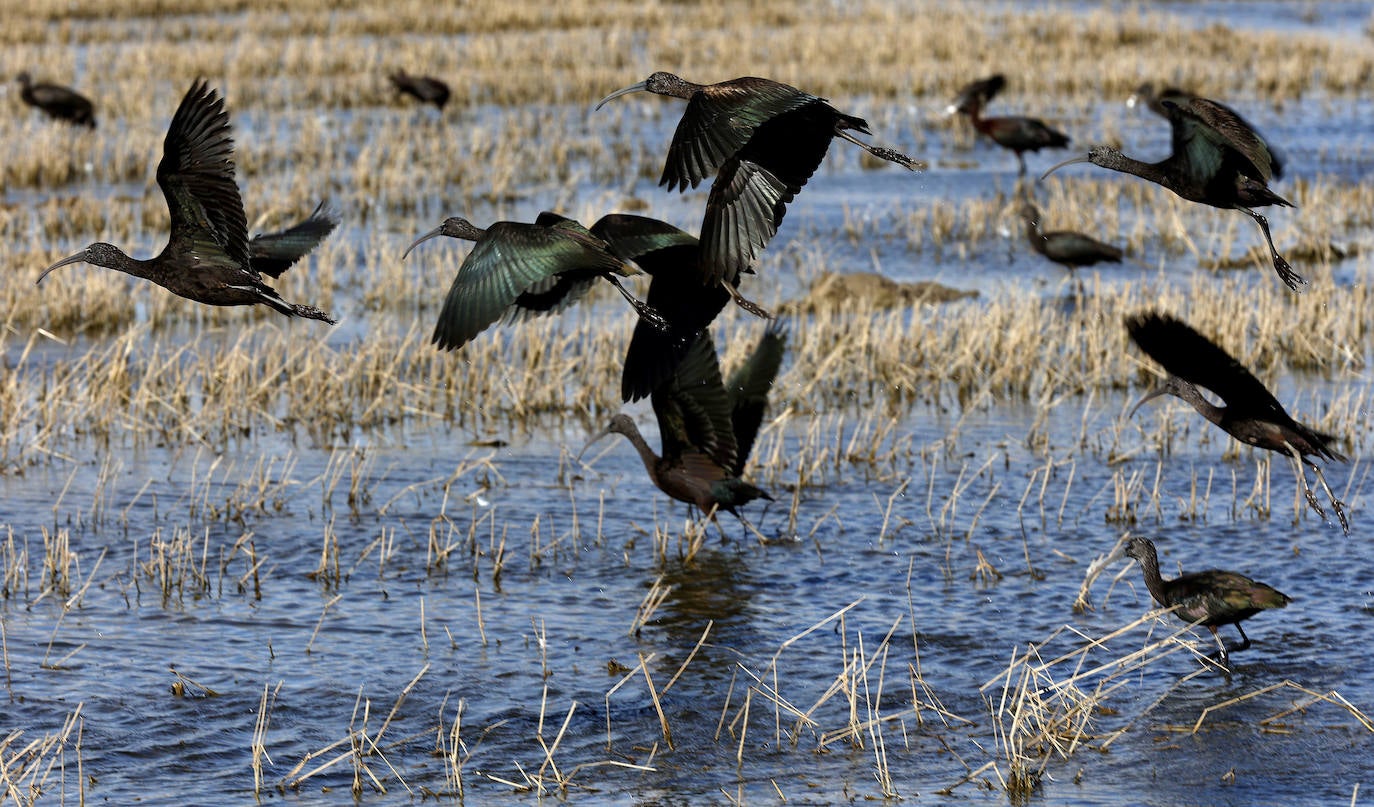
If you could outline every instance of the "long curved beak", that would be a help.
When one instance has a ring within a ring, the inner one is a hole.
[[[1091,159],[1089,155],[1084,155],[1078,157],[1072,158],[1059,163],[1055,165],[1046,171],[1040,176],[1038,181],[1042,181],[1051,174],[1063,167],[1071,164],[1080,163],[1090,163]]]
[[[42,271],[35,282],[35,286],[41,284],[48,274],[58,268],[69,264],[87,262],[89,257],[89,250],[83,249],[83,250],[69,257],[63,259],[51,265]]]
[[[609,435],[611,432],[610,428],[605,428],[600,431],[591,437],[578,453],[575,458],[580,462],[582,457],[589,448]]]
[[[443,227],[440,226],[426,233],[418,238],[408,246],[402,256],[403,261],[415,247],[426,241],[439,236],[443,234]]]
[[[610,101],[618,97],[634,92],[646,90],[647,81],[643,81],[616,91],[603,98],[594,106],[593,111],[599,110],[603,106]]]
[[[1150,400],[1168,394],[1169,390],[1164,387],[1157,387],[1139,399],[1132,407],[1127,417],[1132,418],[1141,406]]]

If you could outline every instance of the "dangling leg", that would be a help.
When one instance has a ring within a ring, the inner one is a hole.
[[[770,312],[742,296],[735,285],[728,281],[721,281],[721,285],[727,290],[735,304],[749,313],[755,316],[766,319],[773,319],[773,315]]]
[[[635,309],[639,316],[658,330],[666,332],[670,330],[669,324],[655,309],[638,299],[632,294],[614,277],[610,275],[603,275]]]
[[[1307,481],[1304,468],[1309,464],[1304,461],[1300,453],[1290,443],[1285,443],[1285,446],[1295,462],[1294,470],[1298,477],[1309,507],[1324,521],[1326,517],[1324,511]]]
[[[1318,480],[1322,488],[1328,497],[1335,513],[1343,529],[1344,534],[1348,536],[1350,532],[1348,520],[1344,508],[1344,504],[1335,497],[1324,477],[1324,473],[1320,467],[1313,463],[1308,463],[1313,469]]]
[[[917,160],[889,148],[873,145],[857,139],[846,130],[837,128],[835,132],[836,136],[848,141],[862,148],[877,158],[900,165],[910,170],[924,170],[928,165],[923,161]]]
[[[1292,290],[1297,291],[1303,286],[1307,285],[1307,281],[1295,272],[1287,261],[1279,254],[1275,248],[1267,219],[1262,215],[1248,208],[1239,206],[1235,209],[1243,211],[1252,217],[1260,227],[1270,250],[1274,268],[1283,282]]]
[[[1018,180],[1025,177],[1027,172],[1026,165],[1024,161],[1023,153],[1019,151],[1015,152],[1019,165],[1019,169]]]

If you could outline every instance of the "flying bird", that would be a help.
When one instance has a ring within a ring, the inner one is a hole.
[[[311,306],[287,302],[262,280],[261,272],[255,266],[242,202],[236,182],[231,129],[223,98],[203,80],[195,81],[175,112],[164,142],[164,153],[155,174],[168,204],[171,226],[168,243],[157,256],[147,260],[133,259],[109,243],[97,242],[47,268],[37,277],[37,284],[58,267],[83,262],[147,279],[180,296],[209,305],[266,305],[288,316],[297,316],[333,323],[329,314]],[[299,235],[279,234],[257,244],[267,271],[274,277],[315,245]],[[317,218],[300,224],[318,233],[321,226]]]
[[[1149,111],[1169,121],[1171,114],[1165,102],[1184,107],[1199,96],[1172,85],[1157,85],[1151,82],[1146,82],[1141,84],[1126,102],[1127,106],[1133,108],[1138,105],[1144,105]],[[1278,152],[1253,126],[1231,107],[1212,101],[1216,105],[1231,113],[1245,126],[1252,130],[1264,143],[1269,152],[1272,174],[1275,179],[1283,178],[1283,162]]]

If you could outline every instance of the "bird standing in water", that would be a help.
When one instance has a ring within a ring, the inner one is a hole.
[[[1182,574],[1174,579],[1163,579],[1159,569],[1156,547],[1149,539],[1135,535],[1128,542],[1125,553],[1139,563],[1148,589],[1153,599],[1163,608],[1175,608],[1175,614],[1185,622],[1198,623],[1208,628],[1220,648],[1220,662],[1225,667],[1230,652],[1237,652],[1250,648],[1250,641],[1239,623],[1263,610],[1285,608],[1292,599],[1270,586],[1239,573],[1214,569]],[[1229,624],[1235,626],[1242,639],[1242,644],[1228,649],[1219,634],[1218,627]]]
[[[46,83],[33,83],[30,73],[22,72],[16,77],[21,86],[20,97],[25,103],[42,111],[52,118],[93,129],[97,126],[92,103],[87,97],[68,87]]]
[[[398,92],[411,96],[423,103],[432,103],[442,112],[450,97],[450,88],[446,83],[439,79],[427,76],[409,75],[403,69],[387,76]]]
[[[109,243],[97,242],[45,269],[36,280],[39,284],[55,268],[81,262],[115,270],[151,281],[180,296],[209,305],[266,305],[284,314],[334,323],[329,314],[311,306],[287,302],[262,280],[260,271],[254,266],[243,205],[235,179],[231,127],[222,97],[203,80],[196,80],[186,94],[174,115],[164,142],[164,153],[155,174],[168,204],[171,226],[168,243],[156,257],[146,260],[133,259]],[[277,275],[314,245],[310,244],[292,258],[285,254],[287,240],[261,247],[275,253],[274,262],[289,257],[284,266],[270,261],[269,274]],[[291,238],[288,244],[301,245],[302,239]]]
[[[947,114],[960,113],[967,115],[973,127],[1003,148],[1013,151],[1018,159],[1019,171],[1018,176],[1024,176],[1026,171],[1024,152],[1036,152],[1045,148],[1065,148],[1070,142],[1070,137],[1052,128],[1037,118],[1016,116],[982,117],[983,107],[1004,87],[1005,79],[1001,73],[973,82],[961,90],[955,102],[947,110]]]

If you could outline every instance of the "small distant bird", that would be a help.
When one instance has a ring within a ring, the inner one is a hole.
[[[1153,599],[1163,608],[1177,607],[1174,613],[1184,622],[1197,622],[1209,629],[1220,648],[1220,662],[1225,666],[1230,652],[1238,652],[1249,648],[1251,644],[1240,623],[1263,610],[1285,608],[1292,599],[1268,585],[1238,573],[1213,569],[1184,574],[1172,579],[1163,579],[1159,569],[1156,547],[1149,539],[1135,535],[1129,541],[1125,551],[1128,556],[1138,561],[1143,573],[1146,585]],[[1229,624],[1235,626],[1243,642],[1239,645],[1228,649],[1219,634],[1218,627]]]
[[[697,273],[700,252],[698,238],[674,226],[651,218],[627,214],[611,214],[600,219],[591,228],[592,233],[606,242],[613,253],[626,261],[632,261],[652,277],[645,302],[667,322],[667,329],[662,329],[642,320],[637,323],[626,355],[622,375],[622,400],[628,402],[644,398],[669,379],[696,342],[696,336],[711,323],[732,298],[721,285],[703,285]]]
[[[766,408],[768,394],[780,366],[785,348],[785,334],[776,321],[770,325],[746,363],[723,384],[715,350],[708,331],[701,331],[670,379],[652,392],[651,403],[659,424],[662,457],[655,455],[628,414],[615,414],[606,428],[588,442],[581,452],[610,433],[623,434],[636,449],[654,485],[670,497],[695,506],[713,518],[716,510],[728,511],[744,521],[736,509],[758,498],[772,499],[767,492],[741,478]]]
[[[1131,174],[1163,186],[1186,200],[1219,208],[1240,210],[1254,219],[1266,239],[1275,271],[1290,289],[1297,290],[1306,282],[1275,249],[1267,218],[1250,208],[1271,205],[1293,207],[1291,203],[1270,189],[1268,183],[1274,175],[1272,156],[1267,146],[1243,120],[1227,107],[1203,98],[1194,98],[1185,105],[1166,100],[1161,103],[1169,113],[1173,141],[1171,156],[1159,162],[1147,163],[1124,156],[1119,150],[1105,146],[1094,146],[1087,155],[1061,162],[1044,173],[1041,180],[1065,165],[1086,162],[1115,171]]]
[[[1021,214],[1025,224],[1027,239],[1034,251],[1072,271],[1083,266],[1090,266],[1100,262],[1120,263],[1124,254],[1122,249],[1096,240],[1087,235],[1071,231],[1056,231],[1044,232],[1041,227],[1041,219],[1039,209],[1027,199],[1022,201]]]
[[[483,229],[460,217],[449,217],[440,226],[416,239],[403,254],[403,259],[421,243],[441,235],[476,242],[461,265],[446,297],[431,341],[441,350],[456,350],[497,321],[511,323],[565,309],[586,294],[599,277],[611,283],[642,317],[660,328],[668,327],[661,316],[626,290],[615,277],[638,274],[641,269],[611,253],[607,244],[576,221],[550,212],[541,213],[533,224],[502,221]]]
[[[1350,530],[1342,503],[1334,496],[1320,468],[1310,457],[1342,462],[1347,459],[1332,447],[1337,439],[1296,422],[1257,378],[1224,350],[1180,320],[1166,314],[1146,312],[1127,317],[1125,325],[1132,340],[1168,372],[1164,381],[1134,404],[1129,418],[1148,400],[1170,393],[1184,400],[1209,421],[1244,443],[1293,457],[1308,503],[1319,516],[1326,517],[1307,483],[1303,465],[1313,469],[1347,535]],[[1205,387],[1223,400],[1226,406],[1218,407],[1201,394],[1197,387]]]
[[[1014,152],[1018,160],[1020,177],[1026,174],[1024,152],[1036,152],[1045,148],[1064,148],[1070,143],[1070,138],[1036,118],[1013,116],[983,118],[982,109],[1005,85],[1005,77],[998,73],[987,78],[978,80],[964,87],[952,105],[947,110],[947,114],[960,113],[967,115],[974,128],[991,139],[1000,146]]]
[[[180,296],[209,305],[267,305],[281,313],[334,323],[329,314],[310,306],[287,302],[260,278],[263,270],[275,278],[330,231],[336,221],[322,208],[297,227],[283,233],[259,237],[256,247],[248,238],[245,213],[236,182],[231,129],[223,98],[203,80],[195,81],[175,112],[164,142],[164,152],[155,176],[166,198],[172,225],[168,243],[158,255],[148,260],[133,259],[109,243],[98,242],[46,268],[37,279],[38,284],[55,268],[81,262],[115,270],[151,281]],[[262,263],[262,270],[254,264],[255,252]]]
[[[1127,106],[1133,108],[1138,105],[1143,105],[1153,113],[1169,121],[1170,115],[1166,102],[1179,106],[1186,106],[1195,98],[1199,96],[1175,86],[1169,85],[1158,86],[1150,82],[1145,82],[1126,100]],[[1278,179],[1283,177],[1283,165],[1279,152],[1251,125],[1236,110],[1213,100],[1214,104],[1227,110],[1264,142],[1269,152],[1273,178]]]
[[[597,110],[612,99],[638,90],[688,101],[669,148],[659,185],[682,191],[714,175],[701,230],[701,278],[711,286],[727,281],[726,289],[740,306],[760,317],[769,314],[741,297],[732,285],[741,273],[751,272],[757,257],[775,235],[786,212],[786,207],[814,174],[835,136],[855,144],[874,156],[914,170],[923,164],[896,151],[865,143],[850,133],[871,134],[866,120],[836,111],[826,100],[768,78],[743,77],[708,85],[692,83],[668,72],[654,72],[646,80],[614,92],[597,103]]]
[[[433,103],[441,112],[450,98],[450,88],[446,83],[439,79],[427,76],[408,75],[404,70],[399,70],[387,77],[400,93],[409,95],[424,103]]]
[[[16,77],[21,86],[21,99],[29,105],[38,108],[52,118],[95,129],[96,125],[92,103],[88,98],[68,87],[46,83],[33,83],[29,72],[22,72]]]

